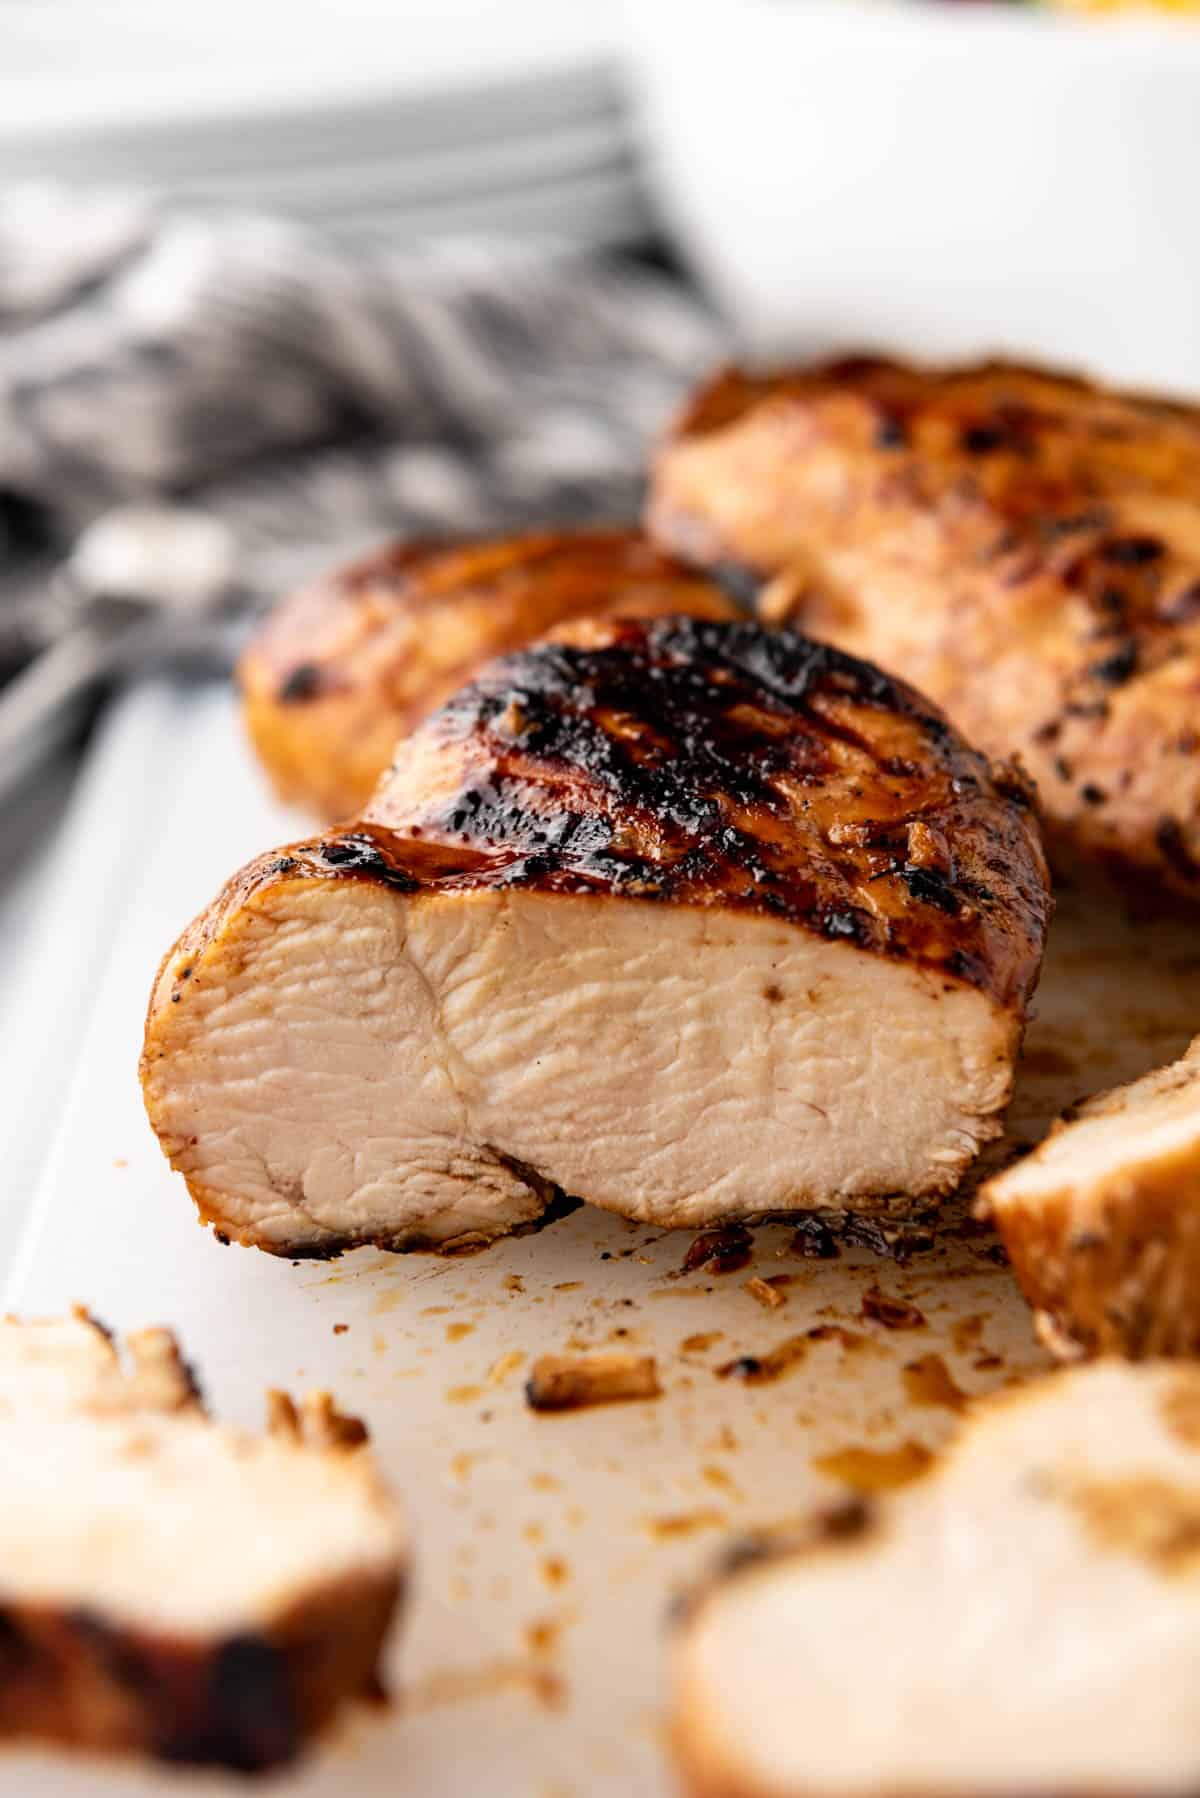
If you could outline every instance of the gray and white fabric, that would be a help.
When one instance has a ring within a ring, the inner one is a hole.
[[[65,554],[80,528],[113,506],[146,499],[185,501],[228,525],[236,542],[239,584],[253,607],[323,563],[392,534],[473,531],[632,515],[639,502],[646,447],[686,388],[720,352],[720,331],[685,287],[649,266],[492,245],[441,245],[419,256],[381,249],[350,250],[296,224],[250,215],[209,216],[164,208],[137,196],[23,188],[0,194],[0,633],[7,662],[54,639],[55,608],[42,604],[39,552]]]

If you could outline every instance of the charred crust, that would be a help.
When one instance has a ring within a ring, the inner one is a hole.
[[[287,705],[308,701],[320,695],[323,684],[323,671],[317,663],[305,662],[292,668],[279,685],[278,696],[280,703]]]
[[[413,892],[419,889],[420,881],[388,857],[378,839],[361,832],[351,832],[339,838],[324,841],[320,847],[321,857],[329,866],[346,873],[364,875],[379,883],[403,892]]]
[[[0,1739],[25,1736],[64,1742],[102,1752],[137,1751],[169,1764],[207,1765],[252,1775],[291,1763],[343,1697],[356,1697],[375,1680],[380,1645],[399,1592],[396,1584],[382,1583],[369,1599],[360,1595],[362,1615],[344,1626],[334,1595],[282,1622],[279,1634],[237,1634],[209,1643],[165,1637],[118,1622],[90,1610],[24,1606],[0,1611]]]
[[[1164,816],[1159,819],[1155,829],[1155,842],[1160,853],[1172,871],[1179,879],[1191,883],[1200,879],[1200,864],[1192,855],[1179,820],[1170,816]]]
[[[10,1682],[22,1674],[28,1667],[32,1659],[32,1647],[16,1616],[6,1608],[0,1607],[0,1682]]]
[[[1141,567],[1159,560],[1165,555],[1165,547],[1161,540],[1148,535],[1133,535],[1108,539],[1101,545],[1099,552],[1103,559],[1118,566],[1131,567]]]
[[[906,864],[899,869],[900,877],[904,882],[911,897],[936,907],[949,915],[956,915],[961,905],[945,875],[934,868]]]
[[[1138,643],[1130,638],[1111,654],[1093,664],[1088,671],[1092,677],[1110,686],[1120,686],[1130,680],[1136,671],[1139,657]]]
[[[211,1680],[211,1725],[197,1739],[177,1741],[173,1758],[221,1764],[247,1773],[288,1763],[300,1748],[301,1733],[284,1657],[275,1645],[260,1635],[242,1634],[228,1638],[216,1653]]]
[[[1015,978],[1006,924],[991,925],[982,903],[1005,874],[1016,875],[1024,925],[1037,941],[1049,914],[1039,849],[1023,817],[1030,790],[1019,770],[990,766],[965,746],[936,709],[874,666],[792,631],[770,632],[755,624],[677,616],[643,620],[613,619],[587,644],[547,641],[494,662],[427,722],[412,746],[462,773],[396,817],[381,793],[378,817],[294,851],[311,873],[334,870],[409,892],[494,887],[581,895],[596,894],[753,910],[871,951],[936,965],[977,985],[993,985],[1001,942]],[[906,844],[916,823],[926,835],[974,833],[974,867],[918,865],[886,846]],[[818,830],[848,785],[865,823],[822,842]]]
[[[505,1166],[544,1201],[542,1210],[537,1216],[509,1227],[493,1236],[473,1231],[468,1238],[438,1239],[416,1231],[390,1236],[376,1232],[269,1241],[251,1233],[237,1240],[291,1262],[328,1262],[367,1247],[395,1255],[424,1254],[452,1257],[488,1247],[505,1237],[521,1237],[539,1233],[580,1210],[584,1201],[561,1191],[526,1164],[489,1147],[491,1158]],[[224,1244],[229,1245],[231,1236],[216,1228],[213,1234]]]
[[[972,455],[981,455],[1004,449],[1019,447],[1020,441],[1015,435],[1011,426],[1000,420],[970,425],[962,431],[961,440],[963,450]]]

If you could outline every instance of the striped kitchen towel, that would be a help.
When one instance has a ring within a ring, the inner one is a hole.
[[[0,193],[0,634],[5,665],[51,640],[58,623],[36,557],[65,553],[81,527],[114,505],[145,498],[183,500],[223,521],[234,535],[240,584],[251,606],[264,603],[320,565],[392,534],[493,530],[535,523],[631,516],[639,504],[645,449],[683,393],[721,351],[720,328],[689,288],[646,262],[591,261],[547,247],[441,243],[421,254],[341,245],[295,223],[264,217],[185,212],[133,195],[22,188]]]

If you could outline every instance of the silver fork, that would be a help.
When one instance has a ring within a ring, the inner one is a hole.
[[[128,506],[108,512],[83,531],[69,559],[49,575],[44,604],[67,621],[60,635],[0,692],[0,803],[7,799],[69,727],[83,700],[101,682],[121,674],[178,661],[228,661],[231,606],[236,597],[234,541],[230,529],[210,515],[182,507]]]

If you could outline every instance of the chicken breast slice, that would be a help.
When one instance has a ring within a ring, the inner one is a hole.
[[[283,800],[304,805],[325,818],[346,818],[361,809],[389,764],[398,741],[486,662],[585,614],[651,616],[681,612],[717,619],[740,616],[738,607],[708,578],[660,554],[635,530],[613,528],[532,534],[496,541],[396,543],[331,574],[281,602],[242,654],[237,672],[244,719],[252,744]]]
[[[1180,1060],[1133,1083],[1092,1098],[1071,1109],[1037,1149],[985,1185],[979,1207],[999,1229],[1023,1290],[1035,1309],[1041,1338],[1061,1357],[1115,1352],[1135,1358],[1200,1352],[1200,1041],[1198,1037]]]
[[[360,823],[251,863],[166,956],[151,998],[142,1068],[148,1115],[206,1219],[228,1237],[285,1254],[327,1254],[364,1242],[405,1249],[484,1239],[537,1222],[559,1192],[656,1224],[690,1226],[811,1207],[899,1212],[948,1192],[999,1123],[1044,942],[1050,899],[1037,832],[1020,782],[967,749],[926,701],[871,668],[792,634],[684,618],[581,625],[577,644],[545,643],[493,664],[409,739]]]
[[[82,1312],[61,1321],[0,1320],[0,1737],[35,1737],[98,1751],[120,1751],[255,1771],[291,1760],[347,1700],[377,1692],[379,1661],[408,1560],[399,1513],[373,1471],[361,1424],[339,1415],[326,1395],[315,1395],[298,1411],[283,1394],[270,1394],[271,1430],[262,1437],[233,1432],[210,1421],[169,1331],[143,1331],[129,1338],[124,1363],[108,1333]]]
[[[678,1643],[674,1668],[673,1733],[686,1792],[697,1798],[1042,1798],[1045,1793],[1185,1794],[1200,1782],[1200,1720],[1193,1697],[1200,1640],[1200,1369],[1100,1363],[1040,1380],[973,1413],[945,1461],[921,1483],[876,1508],[858,1505],[833,1512],[797,1552],[747,1565],[699,1601]]]
[[[1194,724],[1200,691],[1200,409],[1114,393],[1053,372],[1002,364],[938,370],[860,358],[757,377],[729,371],[699,393],[656,458],[648,517],[650,532],[664,547],[755,588],[764,620],[795,625],[906,678],[937,701],[969,739],[992,755],[1018,755],[1036,783],[1052,858],[1067,869],[1102,869],[1132,888],[1200,900],[1200,736]]]

